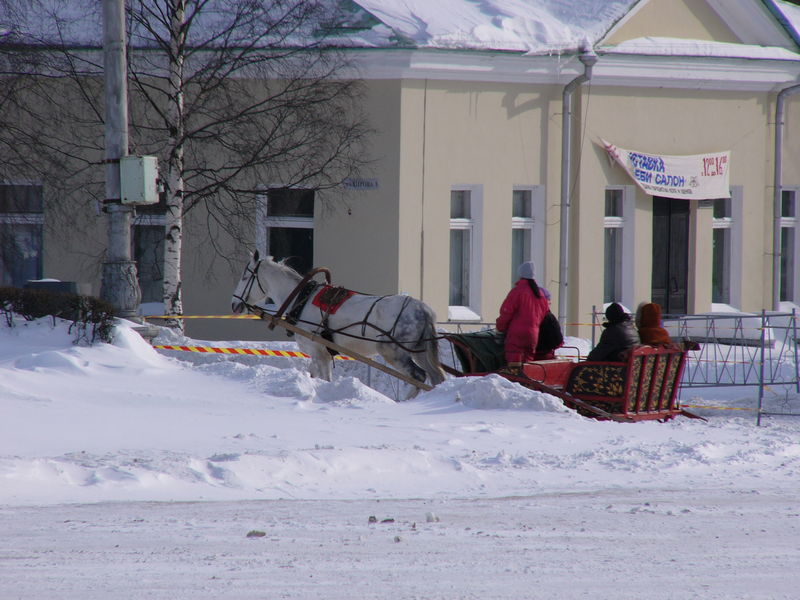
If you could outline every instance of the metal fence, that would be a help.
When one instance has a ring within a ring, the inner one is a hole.
[[[765,391],[780,386],[790,389],[795,393],[800,393],[800,371],[798,367],[798,336],[800,332],[796,312],[773,312],[763,311],[759,314],[743,313],[697,315],[664,315],[663,324],[675,342],[696,342],[700,349],[688,351],[681,389],[747,386],[758,388],[757,421],[760,425],[762,416],[800,416],[800,409],[792,409],[791,402],[785,402],[781,410],[767,409],[765,405]],[[494,323],[453,322],[436,323],[440,328],[457,333],[493,328]],[[596,333],[603,320],[603,312],[593,306],[591,343],[593,347],[599,337]]]
[[[768,410],[765,406],[765,390],[779,386],[791,388],[795,393],[800,392],[800,372],[798,366],[798,326],[796,312],[771,312],[763,311],[759,314],[747,313],[665,316],[662,323],[675,342],[698,342],[699,350],[688,351],[686,366],[681,385],[681,389],[739,386],[758,387],[757,422],[765,415],[800,416],[800,412],[790,410],[786,402],[786,410]],[[593,324],[599,324],[603,314],[593,309]]]

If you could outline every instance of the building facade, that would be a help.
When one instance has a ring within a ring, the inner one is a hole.
[[[368,92],[364,104],[375,132],[368,169],[336,195],[282,187],[280,182],[264,182],[264,194],[247,247],[219,232],[211,252],[201,211],[188,216],[184,249],[184,309],[187,314],[227,314],[231,294],[250,249],[294,258],[297,268],[328,266],[336,284],[375,294],[407,293],[428,303],[445,325],[493,323],[520,261],[535,260],[537,281],[551,292],[553,308],[572,335],[590,337],[592,311],[614,300],[633,310],[640,301],[657,300],[668,314],[693,314],[724,310],[749,311],[800,306],[800,244],[797,239],[800,144],[800,98],[783,93],[780,149],[775,146],[779,93],[800,83],[800,56],[794,6],[780,0],[630,0],[578,44],[524,50],[437,42],[413,43],[413,31],[402,37],[405,43],[351,47]],[[718,197],[687,200],[649,194],[609,154],[604,142],[655,158],[726,153],[727,192]],[[104,237],[99,232],[93,252],[48,235],[44,232],[38,276],[100,283],[92,261],[76,258],[99,255]],[[157,298],[159,216],[141,214],[134,238],[147,300]],[[254,322],[190,321],[186,333],[201,339],[260,339],[265,329]],[[376,11],[377,0],[358,3],[378,21],[403,34],[401,13]]]

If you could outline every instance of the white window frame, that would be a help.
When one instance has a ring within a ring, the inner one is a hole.
[[[728,233],[725,254],[723,258],[723,277],[727,277],[728,297],[728,301],[721,303],[726,306],[731,304],[731,257],[733,220],[732,216],[720,217],[716,217],[712,215],[712,227],[714,233],[718,230],[723,230]],[[728,204],[728,209],[732,214],[732,200],[729,198],[725,198]],[[711,280],[713,285],[714,278],[713,267],[713,252],[712,255],[712,275]],[[713,302],[713,288],[712,290],[712,309],[715,304],[721,304]]]
[[[787,217],[781,216],[780,221],[781,233],[784,228],[794,229],[794,253],[792,257],[792,274],[791,272],[793,294],[791,298],[780,302],[788,310],[800,308],[800,213],[800,187],[784,186],[781,189],[781,200],[785,191],[794,194],[794,201],[795,217]]]
[[[728,273],[729,299],[728,303],[711,303],[712,311],[726,311],[732,309],[736,310],[741,304],[742,268],[743,208],[743,186],[731,186],[729,200],[730,216],[722,218],[712,218],[712,229],[725,229],[729,230],[728,254],[726,258],[726,265]]]
[[[533,261],[536,267],[537,282],[543,285],[547,280],[546,275],[545,250],[546,246],[545,236],[546,232],[546,211],[544,186],[540,185],[533,186],[513,186],[514,191],[531,191],[531,217],[527,218],[512,216],[512,230],[528,230],[531,240],[530,255],[522,258]],[[516,280],[516,276],[512,273],[512,285]]]
[[[605,216],[605,208],[603,209],[604,221],[603,239],[605,242],[605,229],[622,229],[622,235],[619,262],[616,266],[620,298],[615,300],[626,306],[635,306],[634,289],[635,263],[635,186],[623,186],[605,186],[603,196],[603,203],[605,207],[605,192],[609,190],[617,190],[622,192],[622,216]],[[603,289],[605,289],[605,261],[603,257]]]
[[[469,298],[466,306],[448,306],[448,321],[481,321],[482,255],[481,249],[483,237],[483,189],[481,185],[458,184],[451,187],[451,191],[469,191],[470,213],[470,219],[456,218],[449,218],[449,230],[460,229],[470,231],[469,266]],[[449,263],[448,265],[448,289],[449,287]]]

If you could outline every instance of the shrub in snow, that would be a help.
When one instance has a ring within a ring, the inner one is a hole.
[[[15,318],[20,317],[26,321],[30,321],[47,316],[52,317],[54,326],[58,317],[73,322],[68,331],[75,336],[75,342],[83,340],[93,342],[98,339],[105,342],[111,342],[115,320],[113,308],[109,303],[94,297],[67,293],[59,293],[42,290],[33,290],[10,287],[0,287],[0,311],[9,327],[13,327]]]

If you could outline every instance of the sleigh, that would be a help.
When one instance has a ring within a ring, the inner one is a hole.
[[[531,389],[544,392],[561,398],[566,405],[584,415],[598,419],[631,422],[647,420],[669,420],[678,415],[696,416],[680,408],[677,395],[687,353],[677,348],[643,346],[632,349],[626,362],[588,362],[559,358],[524,363],[520,369],[512,370],[505,366],[501,334],[493,330],[466,334],[449,334],[445,337],[452,345],[461,368],[445,367],[449,373],[456,376],[479,376],[495,373]]]

